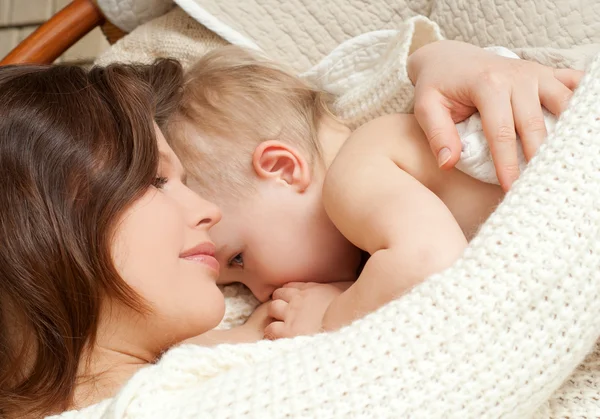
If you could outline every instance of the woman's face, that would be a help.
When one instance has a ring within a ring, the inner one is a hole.
[[[214,247],[207,231],[220,220],[221,214],[216,206],[202,199],[186,186],[183,178],[184,172],[180,162],[157,127],[157,134],[160,156],[159,168],[155,184],[136,202],[128,209],[117,226],[116,238],[112,251],[119,275],[150,305],[151,313],[141,317],[135,314],[120,317],[118,322],[129,322],[128,339],[142,340],[159,350],[190,337],[201,334],[217,326],[224,314],[224,298],[216,283],[219,273],[219,265],[214,256]]]

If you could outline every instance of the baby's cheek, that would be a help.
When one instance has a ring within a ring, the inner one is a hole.
[[[324,271],[321,266],[314,261],[311,263],[307,262],[304,266],[297,266],[294,270],[289,272],[287,276],[289,280],[285,282],[326,282],[327,280],[324,276]]]
[[[238,268],[227,267],[225,263],[221,262],[221,270],[219,276],[216,281],[217,285],[224,286],[239,283],[237,284],[242,284],[249,288],[251,284],[251,276],[247,274],[242,270]],[[218,260],[221,261],[221,259]]]
[[[227,278],[227,275],[223,275],[222,272],[217,279],[216,283],[219,285],[228,285],[234,282]]]

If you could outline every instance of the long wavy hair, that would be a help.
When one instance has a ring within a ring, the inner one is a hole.
[[[179,98],[182,82],[182,69],[176,61],[164,60],[145,66],[119,64],[87,70],[73,66],[0,66],[0,417],[38,416],[63,410],[71,404],[80,362],[85,350],[94,344],[102,302],[107,297],[114,298],[136,310],[144,310],[144,303],[116,272],[111,256],[111,245],[116,223],[125,210],[144,193],[152,183],[157,171],[158,153],[153,121],[163,123]]]

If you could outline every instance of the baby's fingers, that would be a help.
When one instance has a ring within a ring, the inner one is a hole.
[[[274,340],[288,337],[292,337],[289,331],[284,322],[280,321],[275,321],[277,322],[273,322],[265,328],[264,334],[264,338],[270,340]]]
[[[269,304],[268,311],[268,315],[272,318],[276,320],[285,321],[288,310],[288,304],[285,300],[275,299]]]
[[[283,285],[284,288],[295,288],[299,290],[300,290],[312,287],[316,285],[315,283],[311,282],[290,282]]]
[[[272,295],[272,299],[275,300],[282,300],[286,302],[290,302],[293,297],[298,294],[299,290],[295,288],[287,287],[289,288],[279,288],[274,291]]]

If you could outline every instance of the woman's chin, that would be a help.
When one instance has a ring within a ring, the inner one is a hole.
[[[211,330],[218,326],[224,318],[226,310],[226,305],[224,296],[219,288],[215,284],[215,293],[211,300],[207,302],[204,308],[203,324],[204,328],[208,328],[203,333],[209,330]]]

